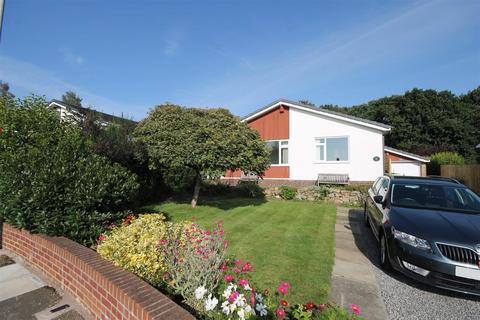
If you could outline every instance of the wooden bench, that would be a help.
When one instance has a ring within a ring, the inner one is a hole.
[[[348,184],[349,180],[349,178],[348,174],[333,174],[320,173],[317,177],[316,185],[325,184]]]

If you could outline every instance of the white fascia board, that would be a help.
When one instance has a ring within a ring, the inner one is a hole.
[[[430,161],[429,159],[425,159],[420,157],[412,156],[412,155],[397,151],[398,150],[393,150],[388,147],[384,147],[384,151],[401,156],[406,158],[416,160],[425,163],[429,163]]]
[[[285,102],[281,102],[281,101],[265,109],[242,120],[242,122],[246,122],[272,110],[282,105],[298,109],[303,111],[312,113],[319,114],[326,117],[336,119],[355,124],[375,129],[385,133],[391,132],[391,129],[379,126],[354,119],[353,119],[339,115],[332,114],[330,113],[322,112],[322,110],[315,110],[311,109]]]

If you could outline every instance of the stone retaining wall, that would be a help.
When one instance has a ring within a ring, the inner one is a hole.
[[[299,188],[296,195],[295,199],[300,200],[315,201],[322,200],[331,201],[337,204],[362,205],[364,201],[364,195],[361,191],[353,190],[342,189],[341,187],[321,186],[319,187],[309,187]],[[266,198],[280,198],[280,187],[264,187]],[[327,189],[326,196],[320,191],[323,189]]]
[[[160,292],[136,276],[116,266],[104,259],[96,252],[64,237],[50,237],[43,235],[31,234],[3,223],[1,242],[2,247],[22,257],[27,264],[38,270],[64,290],[74,297],[97,319],[121,320],[126,319],[152,320],[157,319],[165,319],[194,320],[193,316]]]

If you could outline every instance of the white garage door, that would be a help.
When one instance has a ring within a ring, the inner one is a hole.
[[[416,162],[392,162],[391,164],[392,168],[391,169],[392,173],[396,175],[413,176],[421,176],[421,168],[420,163]]]

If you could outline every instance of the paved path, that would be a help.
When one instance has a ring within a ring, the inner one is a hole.
[[[58,293],[56,289],[49,286],[41,279],[19,263],[9,257],[6,251],[0,250],[0,320],[82,320],[85,318],[76,310],[80,310],[79,306],[68,296],[63,297]]]
[[[370,229],[363,225],[362,217],[363,211],[353,209],[349,210],[348,218],[345,218],[345,209],[339,209],[337,215],[337,246],[342,242],[341,238],[346,236],[341,233],[342,220],[350,222],[345,224],[353,229],[352,237],[357,249],[370,265],[386,311],[386,319],[391,320],[395,319],[410,320],[455,320],[469,320],[480,319],[480,299],[465,295],[452,293],[424,285],[409,279],[397,272],[385,272],[379,267],[378,244]],[[346,296],[352,296],[356,291],[348,292],[349,288],[345,288]],[[367,319],[371,319],[366,313]],[[360,306],[364,302],[359,302]]]
[[[362,310],[362,315],[366,318],[372,320],[385,320],[387,315],[370,261],[361,251],[357,240],[363,231],[363,223],[362,216],[358,215],[356,211],[345,208],[337,208],[337,219],[335,229],[336,238],[335,241],[335,260],[332,275],[332,283],[330,295],[330,299],[343,306],[347,307],[351,304],[358,304]]]

